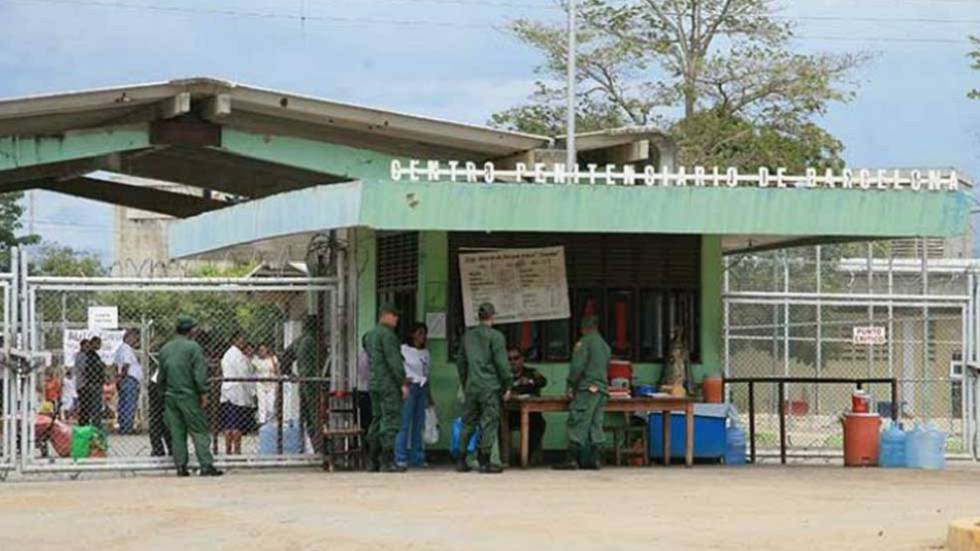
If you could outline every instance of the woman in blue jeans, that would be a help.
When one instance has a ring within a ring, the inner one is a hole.
[[[427,327],[424,323],[415,323],[401,349],[409,392],[403,406],[401,425],[395,444],[395,460],[400,466],[417,467],[426,466],[422,436],[425,426],[425,411],[431,400],[428,382],[430,371],[430,354],[426,347]]]

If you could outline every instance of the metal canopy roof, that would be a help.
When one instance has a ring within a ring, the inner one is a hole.
[[[147,190],[112,182],[96,182],[84,176],[98,169],[201,188],[198,199],[207,195],[206,188],[250,199],[313,186],[352,180],[352,174],[326,172],[321,168],[305,168],[277,162],[278,160],[260,160],[220,148],[222,135],[230,129],[269,137],[290,136],[391,155],[471,161],[500,159],[553,144],[550,138],[469,125],[313,98],[202,77],[96,90],[0,100],[0,193],[40,188],[181,217],[189,216],[227,205],[216,200],[195,201],[193,196],[176,197],[166,190]],[[101,138],[112,144],[102,148],[92,146],[94,132],[102,132]],[[42,155],[38,152],[46,147],[57,154]]]
[[[417,145],[436,151],[469,153],[470,158],[496,158],[550,145],[553,141],[547,137],[513,132],[331,101],[208,78],[192,78],[161,83],[126,86],[87,91],[0,100],[0,136],[50,134],[69,130],[149,121],[173,117],[190,111],[191,101],[206,100],[203,117],[242,127],[254,126],[258,130],[270,130],[270,126],[292,127],[311,133],[321,132],[364,144],[373,144],[381,148],[408,148]]]

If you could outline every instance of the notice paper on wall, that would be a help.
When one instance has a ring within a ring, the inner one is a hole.
[[[460,275],[465,325],[469,327],[478,324],[477,310],[480,304],[487,302],[493,304],[496,311],[495,322],[500,323],[562,319],[570,318],[564,247],[549,247],[547,248],[509,249],[459,254]]]

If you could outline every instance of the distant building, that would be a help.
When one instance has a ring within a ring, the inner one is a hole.
[[[177,219],[171,216],[139,209],[116,205],[113,209],[113,251],[111,268],[113,275],[133,277],[142,276],[177,276],[186,275],[206,265],[214,265],[216,262],[186,261],[173,261],[168,254],[168,242],[167,237],[168,227]],[[106,175],[107,180],[133,186],[147,187],[166,192],[200,197],[205,196],[216,199],[231,200],[230,196],[214,193],[194,187],[167,182],[117,174]]]

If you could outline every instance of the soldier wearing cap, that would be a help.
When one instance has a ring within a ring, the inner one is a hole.
[[[465,398],[462,417],[463,427],[460,436],[460,442],[467,442],[478,424],[481,430],[478,452],[480,473],[502,473],[502,466],[490,463],[493,447],[499,436],[501,397],[505,400],[509,399],[513,377],[507,358],[505,336],[493,328],[495,309],[491,303],[483,303],[478,308],[479,325],[468,329],[464,335],[457,355],[457,367]],[[456,469],[461,472],[470,471],[463,445]]]
[[[601,449],[604,440],[603,425],[604,410],[608,397],[607,379],[611,350],[598,331],[598,319],[594,316],[587,316],[582,321],[581,326],[582,336],[575,346],[569,369],[567,384],[569,394],[572,398],[568,419],[568,438],[569,442],[566,461],[554,467],[557,469],[568,470],[580,468],[591,469],[598,469]]]
[[[394,454],[396,436],[400,429],[403,401],[408,392],[402,356],[400,350],[400,342],[395,332],[398,323],[399,313],[395,305],[385,304],[380,308],[378,323],[363,339],[369,362],[369,383],[372,413],[372,419],[367,435],[369,471],[404,472],[406,467],[396,464]]]
[[[176,330],[177,335],[161,348],[159,355],[158,383],[164,394],[164,421],[171,435],[171,449],[178,476],[189,476],[188,465],[187,435],[191,436],[200,467],[200,476],[219,476],[223,473],[215,468],[209,448],[210,440],[208,425],[203,410],[207,403],[208,383],[204,355],[201,346],[190,337],[197,324],[193,318],[183,316],[178,319]]]

